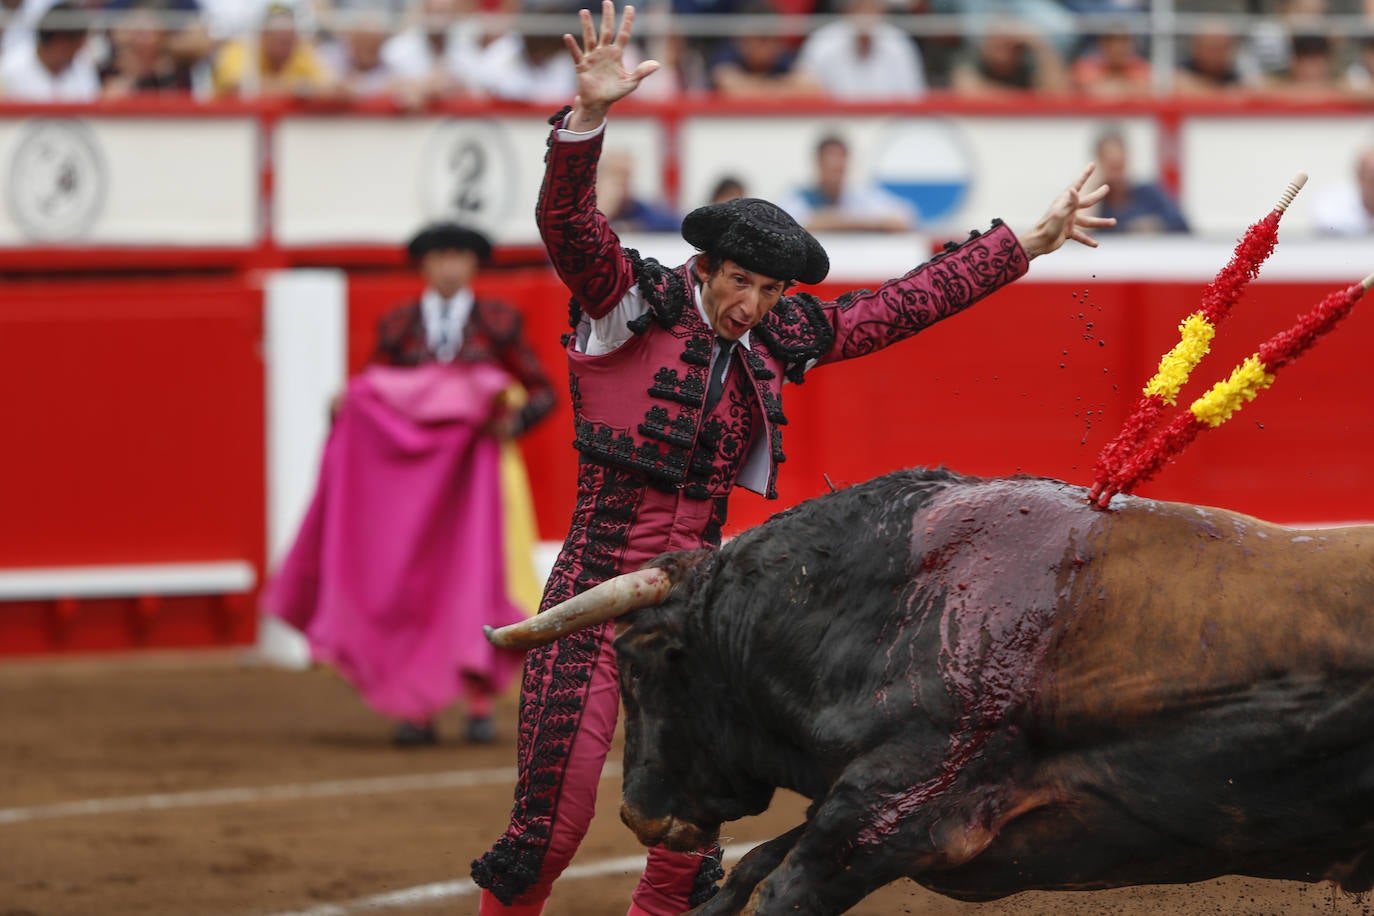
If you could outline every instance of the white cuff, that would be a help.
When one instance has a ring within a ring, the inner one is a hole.
[[[600,135],[605,129],[606,122],[604,119],[601,124],[591,130],[584,132],[579,132],[560,127],[557,132],[558,138],[561,141],[579,142],[593,139]]]

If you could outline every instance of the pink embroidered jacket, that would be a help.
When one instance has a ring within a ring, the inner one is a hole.
[[[642,295],[649,311],[629,324],[636,337],[609,354],[590,357],[575,350],[573,333],[567,336],[577,447],[589,459],[640,472],[656,486],[684,488],[689,496],[706,497],[694,464],[714,335],[697,312],[688,264],[671,269],[624,247],[595,204],[595,176],[604,134],[585,140],[561,140],[556,126],[550,139],[536,216],[554,267],[571,292],[570,321],[575,330],[584,315],[598,319],[614,309],[634,284]],[[751,332],[751,347],[743,351],[743,365],[763,415],[764,435],[755,437],[755,448],[767,447],[767,457],[750,453],[737,483],[774,499],[777,467],[782,461],[782,381],[800,382],[808,368],[873,353],[964,309],[1027,272],[1028,259],[1012,232],[997,220],[990,231],[979,234],[873,290],[855,290],[826,303],[807,293],[788,294]]]

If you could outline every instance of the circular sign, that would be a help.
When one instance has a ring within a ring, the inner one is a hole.
[[[107,184],[107,171],[97,136],[90,127],[79,121],[68,119],[42,119],[26,123],[22,128],[8,167],[8,194],[11,212],[20,232],[27,238],[35,240],[64,240],[86,237],[96,222],[104,206]]]
[[[875,143],[873,176],[886,190],[903,198],[916,208],[924,224],[937,224],[955,215],[963,203],[975,175],[973,158],[968,143],[956,125],[943,119],[896,120],[881,129]]]
[[[514,151],[505,126],[497,121],[481,119],[453,119],[440,122],[427,144],[420,172],[421,208],[428,220],[449,219],[495,234],[501,223],[511,216],[516,176]]]

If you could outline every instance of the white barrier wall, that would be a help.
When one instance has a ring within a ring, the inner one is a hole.
[[[0,221],[0,246],[14,247],[37,243],[61,243],[178,246],[245,246],[257,243],[259,232],[258,120],[252,116],[213,118],[204,117],[141,118],[65,117],[7,118],[0,114],[0,179],[4,182]]]
[[[1158,136],[1154,119],[1141,117],[1114,119],[1062,117],[1019,117],[915,116],[864,117],[706,117],[689,119],[682,130],[682,192],[688,207],[705,202],[714,183],[727,173],[742,177],[751,195],[775,200],[814,179],[814,146],[827,134],[839,134],[849,142],[854,176],[878,181],[894,191],[905,189],[929,202],[920,208],[930,229],[958,232],[985,227],[993,217],[1017,226],[1038,219],[1051,199],[1092,159],[1096,136],[1108,123],[1121,128],[1132,151],[1132,170],[1139,181],[1156,179]]]
[[[267,558],[270,571],[285,558],[312,498],[330,422],[329,411],[332,399],[342,393],[346,380],[347,316],[345,275],[339,270],[277,271],[266,277],[264,311],[264,361],[266,402],[267,528]],[[303,667],[309,662],[309,650],[302,636],[280,621],[264,614],[259,627],[259,648],[266,658],[286,666]]]
[[[481,226],[503,244],[537,244],[533,212],[542,176],[547,128],[545,112],[438,117],[358,115],[200,116],[191,109],[175,115],[7,117],[0,108],[0,251],[33,246],[255,246],[269,241],[259,202],[270,169],[272,243],[288,249],[338,245],[394,246],[427,220],[452,216]],[[614,116],[608,126],[607,149],[626,149],[637,159],[636,190],[647,199],[663,200],[675,179],[681,211],[701,204],[722,175],[741,177],[751,194],[776,199],[811,179],[816,140],[833,131],[850,140],[855,177],[873,179],[920,202],[932,234],[961,233],[999,217],[1016,226],[1028,224],[1093,155],[1094,139],[1109,125],[1126,133],[1136,180],[1158,180],[1166,155],[1176,150],[1182,208],[1198,235],[1232,240],[1271,206],[1287,181],[1300,170],[1310,174],[1307,202],[1352,179],[1355,151],[1374,136],[1362,113],[1183,113],[1170,129],[1175,112],[1130,110],[1102,115],[934,113],[868,114],[847,112],[682,114],[665,107],[661,115]],[[1284,223],[1290,236],[1314,231],[1311,213],[1299,205]]]
[[[1242,214],[1251,213],[1250,222],[1264,214],[1261,208],[1275,204],[1284,185],[1300,170],[1309,174],[1309,183],[1301,195],[1307,206],[1296,206],[1284,219],[1284,227],[1292,233],[1314,232],[1311,202],[1353,179],[1356,151],[1374,142],[1374,127],[1366,117],[1217,117],[1185,119],[1179,141],[1179,156],[1184,165],[1180,202],[1196,230],[1208,234],[1232,234],[1245,226]]]
[[[277,239],[282,245],[359,244],[396,244],[429,220],[450,217],[481,227],[505,244],[537,243],[534,215],[549,127],[545,117],[504,117],[399,119],[286,117],[276,129],[273,145],[277,187],[275,221]],[[664,160],[662,131],[655,119],[619,118],[606,147],[628,149],[637,161],[636,181],[641,193],[657,197]]]

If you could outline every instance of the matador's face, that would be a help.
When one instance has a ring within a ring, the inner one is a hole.
[[[707,275],[698,261],[698,271],[702,281],[702,305],[712,328],[719,337],[729,341],[736,341],[757,324],[775,307],[785,291],[787,285],[784,281],[748,270],[726,258],[713,273]]]
[[[467,249],[449,248],[441,248],[432,250],[423,255],[419,265],[421,274],[429,285],[442,296],[446,298],[471,285],[479,269],[480,260],[476,252]]]

